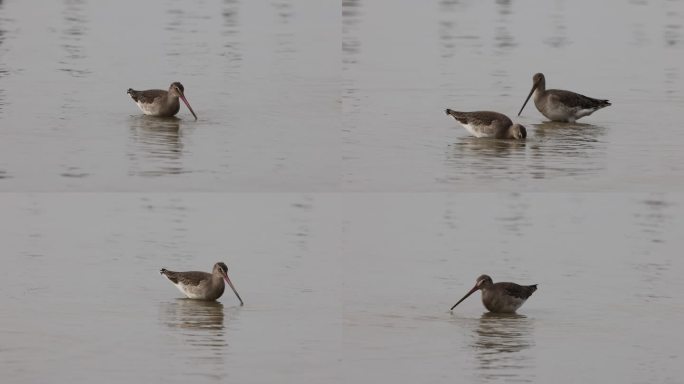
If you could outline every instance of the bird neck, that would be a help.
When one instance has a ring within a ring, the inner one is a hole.
[[[224,285],[224,281],[223,276],[219,273],[214,273],[213,275],[212,273],[211,283],[212,285],[217,286],[222,286]]]

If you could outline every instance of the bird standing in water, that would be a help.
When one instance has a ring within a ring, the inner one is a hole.
[[[176,287],[190,299],[208,300],[212,301],[221,297],[225,290],[224,280],[231,288],[240,302],[240,305],[245,305],[232,283],[227,274],[228,268],[224,262],[219,262],[214,265],[212,273],[196,271],[180,272],[176,272],[161,268],[160,273],[173,283]]]
[[[480,275],[477,279],[474,287],[449,310],[452,310],[473,293],[478,290],[482,290],[482,301],[486,309],[495,313],[514,313],[537,289],[537,285],[522,286],[511,282],[502,282],[494,283],[489,275]]]
[[[608,100],[601,100],[592,98],[576,93],[570,91],[553,89],[546,90],[545,85],[545,78],[542,73],[538,73],[533,76],[533,86],[518,115],[519,116],[532,95],[534,94],[534,103],[539,112],[552,121],[567,122],[573,123],[580,118],[587,116],[600,109],[612,105]]]
[[[179,82],[173,82],[170,86],[168,91],[157,89],[138,91],[129,88],[127,92],[136,103],[141,110],[147,115],[162,117],[170,117],[176,115],[180,108],[179,98],[184,102],[197,121],[197,117],[184,95],[184,86]]]

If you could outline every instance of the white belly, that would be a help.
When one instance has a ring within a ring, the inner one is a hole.
[[[144,103],[138,102],[136,103],[142,112],[147,115],[159,115],[160,112],[159,103],[146,104]]]
[[[174,284],[185,296],[191,299],[199,299],[203,298],[201,296],[194,293],[184,288],[186,287],[180,284]]]
[[[483,127],[473,125],[471,124],[461,124],[470,134],[474,136],[479,138],[484,137],[488,137],[491,135],[488,135],[486,131],[481,128]]]

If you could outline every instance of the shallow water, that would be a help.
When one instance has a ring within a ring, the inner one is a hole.
[[[0,0],[0,225],[4,265],[0,272],[0,370],[4,381],[15,383],[54,382],[331,382],[650,382],[677,383],[683,376],[680,329],[684,317],[681,251],[684,210],[684,138],[678,118],[684,111],[682,1],[560,1],[534,3],[459,1],[199,1],[96,2],[79,0],[29,2]],[[548,85],[611,100],[613,105],[573,124],[547,123],[531,104],[515,118],[537,71],[545,72]],[[209,271],[216,261],[225,261],[245,307],[228,290],[217,304],[187,300],[157,272],[162,268]],[[540,285],[516,316],[485,315],[478,293],[448,312],[483,272],[497,280]],[[529,128],[526,142],[475,139],[443,112],[445,108],[468,110],[494,109]],[[175,119],[144,117],[126,94],[126,89],[166,88],[173,81],[182,81],[198,121],[183,106]]]
[[[677,382],[682,376],[679,328],[684,318],[680,252],[684,244],[681,235],[684,200],[681,195],[659,194],[524,194],[83,194],[5,194],[2,200],[5,267],[2,271],[2,374],[12,382],[61,381],[86,382],[96,377],[103,382],[148,380],[222,382],[353,382],[436,382],[470,381],[573,382],[580,381]],[[219,259],[229,264],[229,274],[246,305],[242,308],[230,290],[216,304],[181,299],[179,291],[157,273],[160,267],[208,270]],[[485,315],[477,293],[451,312],[447,311],[485,270],[496,280],[540,285],[516,317]]]
[[[69,0],[61,2],[43,1],[40,13],[31,2],[6,2],[2,4],[2,64],[0,114],[4,139],[0,143],[0,169],[9,181],[0,185],[4,191],[301,191],[334,189],[339,179],[339,128],[332,116],[339,114],[339,46],[326,41],[339,41],[339,5],[329,1],[266,2],[206,1],[192,4],[179,1],[93,3],[83,0]],[[173,80],[184,83],[187,99],[200,118],[196,123],[184,105],[174,122],[145,118],[127,94],[126,89],[167,88]],[[178,126],[180,133],[159,136],[156,131],[168,131]]]
[[[123,2],[96,5],[83,0],[41,3],[41,13],[31,3],[12,1],[1,4],[0,45],[0,118],[4,140],[0,141],[1,191],[284,191],[303,192],[358,191],[605,191],[684,190],[681,143],[684,139],[678,116],[684,114],[682,3],[676,0],[663,3],[610,1],[599,4],[575,2],[529,5],[508,2],[391,2],[392,17],[387,17],[388,2],[345,1],[341,5],[331,1],[211,2],[188,4],[179,1]],[[496,110],[514,118],[531,86],[532,73],[544,71],[549,88],[563,88],[611,100],[614,104],[575,124],[557,128],[549,123],[529,104],[518,120],[531,132],[525,145],[500,145],[471,139],[463,128],[443,113],[446,107],[459,110]],[[183,105],[176,121],[180,134],[158,137],[156,131],[176,127],[172,122],[144,118],[125,92],[127,88],[165,88],[176,79],[184,83],[189,101],[200,117],[196,123]]]
[[[490,191],[494,190],[533,191],[650,191],[662,188],[682,190],[681,143],[684,137],[678,118],[684,111],[684,86],[680,64],[684,59],[681,27],[684,8],[681,1],[655,2],[566,2],[525,4],[512,2],[444,1],[417,4],[411,1],[392,1],[392,16],[388,18],[387,1],[364,2],[351,0],[343,2],[343,67],[345,120],[343,149],[344,189],[364,191]],[[568,89],[598,98],[610,99],[613,105],[562,129],[547,123],[530,103],[519,118],[515,117],[531,87],[534,72],[545,72],[548,88]],[[487,110],[500,111],[529,128],[525,145],[492,144],[472,139],[458,123],[443,113],[445,108],[468,111]]]

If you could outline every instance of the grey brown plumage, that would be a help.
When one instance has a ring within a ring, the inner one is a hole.
[[[141,102],[146,104],[155,102],[155,100],[161,97],[165,97],[167,95],[168,91],[158,89],[154,89],[142,91],[132,90],[134,89],[129,88],[127,92],[135,102]]]
[[[477,280],[475,286],[462,298],[457,303],[450,308],[452,310],[473,293],[478,290],[482,290],[482,301],[485,308],[491,312],[498,313],[514,313],[537,289],[537,284],[529,285],[525,286],[509,282],[503,282],[493,283],[492,279],[487,275],[481,275]]]
[[[172,283],[177,284],[181,284],[188,285],[197,286],[205,279],[209,278],[212,275],[205,272],[198,271],[176,272],[161,268],[160,273],[167,277]]]
[[[189,298],[193,299],[208,300],[215,300],[219,298],[223,295],[225,288],[224,281],[229,285],[239,300],[241,305],[244,304],[241,298],[232,283],[227,274],[228,268],[224,262],[219,262],[214,265],[212,273],[197,271],[177,272],[162,268],[159,272],[170,281],[183,293]]]
[[[573,92],[564,90],[552,89],[546,90],[545,85],[545,78],[542,73],[538,73],[533,76],[533,86],[518,114],[519,116],[532,95],[534,94],[534,102],[536,107],[544,116],[553,121],[572,122],[589,115],[598,110],[611,105],[610,101],[603,99],[596,99]]]
[[[522,139],[526,138],[527,134],[525,127],[519,124],[514,124],[507,116],[497,112],[487,111],[462,112],[446,109],[446,114],[451,116],[455,119],[474,136],[479,137],[488,137],[500,139]]]
[[[173,82],[170,86],[168,91],[158,89],[154,89],[139,91],[129,88],[127,92],[145,114],[160,117],[170,117],[176,115],[180,109],[179,97],[184,102],[197,121],[197,117],[184,95],[184,86],[179,82]]]
[[[537,284],[530,285],[526,286],[522,286],[514,283],[506,282],[495,283],[500,285],[500,287],[504,290],[507,295],[517,298],[527,300],[537,289]]]

